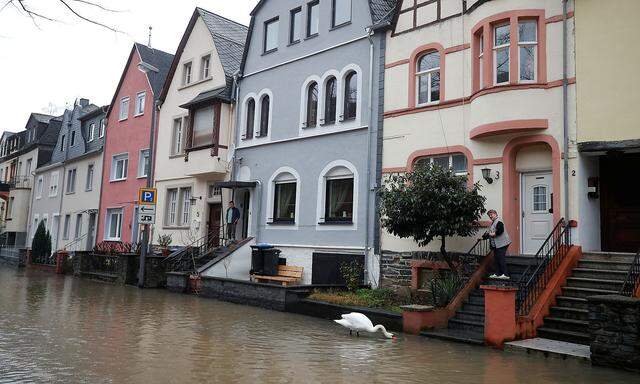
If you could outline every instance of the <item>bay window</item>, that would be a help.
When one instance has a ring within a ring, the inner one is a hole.
[[[519,22],[518,27],[519,73],[519,79],[523,82],[533,82],[536,80],[537,58],[537,20],[525,20]]]
[[[495,26],[494,31],[494,83],[499,84],[508,83],[510,78],[509,68],[510,66],[510,24]]]
[[[213,135],[214,125],[214,106],[208,106],[197,110],[196,109],[193,121],[192,148],[196,148],[206,146],[214,145]]]

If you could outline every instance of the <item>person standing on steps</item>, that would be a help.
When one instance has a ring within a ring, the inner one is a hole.
[[[508,280],[510,277],[507,268],[506,257],[506,253],[511,241],[502,221],[498,216],[497,211],[491,208],[487,213],[492,222],[490,229],[483,235],[483,239],[490,239],[490,247],[494,253],[494,261],[495,269],[494,274],[490,275],[490,278],[494,278]]]
[[[226,212],[227,232],[228,239],[232,242],[235,242],[236,232],[236,226],[239,220],[240,216],[240,212],[238,208],[236,208],[233,201],[228,202],[228,208]]]

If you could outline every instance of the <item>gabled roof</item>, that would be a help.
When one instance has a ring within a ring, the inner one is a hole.
[[[147,46],[139,43],[134,43],[137,49],[142,61],[155,67],[160,71],[156,74],[150,75],[149,79],[154,95],[159,96],[163,85],[172,63],[173,59],[173,55]]]
[[[182,108],[188,109],[203,104],[208,103],[212,101],[217,100],[225,102],[232,102],[232,97],[231,92],[233,83],[233,79],[227,76],[226,81],[226,85],[210,90],[202,92],[190,101],[180,106]]]
[[[197,20],[200,16],[207,27],[211,35],[226,78],[226,83],[229,84],[229,78],[233,77],[239,70],[243,54],[248,28],[243,25],[219,15],[197,7],[194,12],[185,31],[174,56],[173,61],[160,96],[160,100],[164,100],[168,91],[169,86],[179,63],[180,58]]]
[[[44,123],[48,123],[54,116],[46,114],[36,113],[31,113],[31,116],[36,120],[39,122]]]
[[[133,54],[137,51],[142,61],[155,67],[160,71],[151,75],[147,74],[147,78],[151,86],[151,89],[154,95],[154,100],[158,99],[163,85],[169,70],[169,66],[173,59],[173,55],[147,46],[139,43],[134,43],[131,50],[125,66],[123,70],[118,84],[115,91],[111,102],[107,110],[106,118],[108,118],[112,110],[115,105],[117,96],[126,76],[127,70],[132,63]]]

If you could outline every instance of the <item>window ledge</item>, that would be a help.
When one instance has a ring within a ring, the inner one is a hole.
[[[304,40],[309,40],[315,38],[319,36],[319,33],[316,33],[305,37]]]
[[[297,41],[293,41],[288,44],[287,47],[290,47],[300,43],[302,41],[300,40],[295,40]]]
[[[140,117],[145,115],[143,114],[145,113],[139,113],[141,114],[134,114],[134,118]]]
[[[265,51],[260,55],[264,56],[268,55],[277,51],[278,49],[279,48],[275,48],[267,51]]]
[[[336,25],[329,29],[329,31],[333,31],[349,25],[353,22],[350,21],[352,20],[345,22],[338,25]]]
[[[318,222],[319,225],[343,225],[347,226],[349,225],[353,225],[353,221],[349,220],[350,221],[330,221]]]
[[[121,118],[117,121],[121,122],[124,121],[128,119],[128,117],[124,117],[126,118]]]
[[[167,225],[163,226],[163,229],[172,230],[187,230],[191,228],[188,226],[165,226]]]
[[[185,156],[185,154],[176,154],[174,155],[170,155],[169,158],[170,159],[184,158]]]
[[[177,89],[178,91],[200,84],[204,83],[213,79],[214,78],[210,76],[210,77],[203,79],[191,82],[187,84],[184,84]]]
[[[275,221],[267,222],[268,225],[273,225],[290,226],[295,225],[295,220],[273,220]]]
[[[111,179],[110,182],[123,182],[127,180],[128,179],[125,178],[121,179]]]

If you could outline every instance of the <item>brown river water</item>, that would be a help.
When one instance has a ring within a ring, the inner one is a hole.
[[[640,376],[610,369],[594,368],[584,363],[532,356],[400,334],[396,341],[383,339],[381,335],[350,337],[347,331],[331,321],[171,293],[161,290],[141,290],[31,271],[22,271],[0,267],[0,383],[436,383],[639,383]]]

